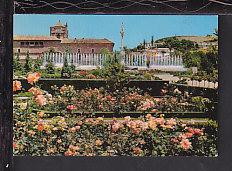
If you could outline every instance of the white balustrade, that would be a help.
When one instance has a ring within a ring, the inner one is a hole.
[[[100,54],[90,54],[70,53],[71,54],[63,53],[44,53],[43,56],[43,66],[47,66],[46,65],[49,61],[54,63],[55,67],[56,66],[62,67],[62,63],[64,62],[64,58],[66,57],[69,64],[71,64],[72,61],[75,66],[102,66],[104,65],[104,61],[107,59],[106,55]],[[159,54],[157,55],[153,55],[149,56],[150,63],[150,67],[161,66],[168,66],[166,67],[173,66],[182,66],[183,64],[183,60],[181,56],[171,56],[167,54]],[[146,53],[143,54],[139,53],[135,53],[133,54],[128,54],[123,57],[122,58],[124,62],[124,65],[130,67],[130,66],[141,67],[146,67],[146,62],[148,58]]]

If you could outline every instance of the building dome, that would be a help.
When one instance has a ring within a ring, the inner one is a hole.
[[[63,27],[65,26],[61,23],[60,19],[55,25],[57,27]]]

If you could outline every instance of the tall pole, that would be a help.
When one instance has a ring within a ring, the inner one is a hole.
[[[121,53],[120,51],[121,59],[121,63],[124,67],[125,64],[124,63],[125,52],[124,51],[124,36],[125,32],[124,25],[122,22],[120,33],[121,37]]]
[[[122,23],[120,32],[121,38],[121,51],[124,51],[124,37],[125,31],[123,23]]]

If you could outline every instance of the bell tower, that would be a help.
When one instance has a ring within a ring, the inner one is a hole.
[[[52,27],[50,27],[50,36],[54,36],[58,38],[59,39],[69,38],[68,37],[68,27],[67,23],[64,25],[62,24],[60,20]]]

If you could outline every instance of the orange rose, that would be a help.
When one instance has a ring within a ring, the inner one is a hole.
[[[70,150],[67,151],[63,154],[66,156],[73,156],[75,154]]]
[[[59,138],[57,141],[58,144],[61,144],[62,142],[61,138],[60,140]]]
[[[36,101],[39,106],[44,106],[46,103],[46,99],[43,95],[39,95],[36,97]]]
[[[195,130],[194,128],[194,134],[199,135],[203,135],[204,134],[202,129],[200,129],[196,128]]]
[[[39,118],[42,118],[44,116],[44,112],[38,112],[37,114]]]
[[[142,152],[141,148],[137,147],[133,148],[133,153],[136,155],[140,155]]]
[[[157,129],[157,125],[155,121],[153,120],[149,120],[148,123],[149,128],[153,130]]]
[[[17,147],[17,145],[14,141],[13,146],[13,148],[16,149]]]
[[[180,143],[181,147],[185,150],[188,150],[191,146],[191,142],[187,139],[182,139],[182,141]]]
[[[100,141],[99,139],[95,141],[95,145],[97,146],[101,146],[103,144],[101,140]]]
[[[21,82],[16,80],[17,81],[13,81],[13,90],[14,92],[20,90],[21,90],[22,86],[21,87]]]
[[[34,83],[38,81],[41,76],[41,74],[37,72],[29,74],[28,73],[27,79],[28,83],[33,85]]]
[[[28,92],[30,92],[35,96],[42,95],[42,91],[37,88],[33,87],[29,89]]]
[[[73,128],[70,128],[71,133],[72,132],[76,132],[76,128],[75,127],[71,127]]]
[[[185,138],[191,138],[193,135],[193,133],[189,132],[188,132],[183,135],[187,137]]]
[[[40,131],[43,131],[44,129],[44,128],[43,124],[38,124],[37,128],[39,132]]]
[[[121,127],[120,123],[116,122],[114,124],[113,122],[112,128],[112,132],[117,132],[120,128]]]
[[[29,130],[28,133],[31,137],[32,136],[36,134],[33,130]]]

